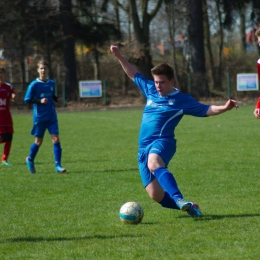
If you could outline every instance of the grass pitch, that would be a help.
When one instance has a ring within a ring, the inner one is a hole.
[[[68,169],[66,174],[55,174],[51,140],[47,133],[36,159],[36,175],[29,173],[24,162],[34,138],[29,134],[32,122],[31,114],[13,114],[15,129],[13,145],[9,161],[14,165],[9,168],[0,166],[0,228],[1,232],[0,243],[0,259],[146,259],[222,259],[260,259],[259,233],[260,205],[259,197],[260,141],[260,121],[253,117],[253,106],[245,106],[218,116],[207,118],[197,118],[186,116],[176,129],[177,153],[168,167],[174,174],[185,198],[198,203],[204,215],[199,219],[193,219],[183,212],[166,209],[151,200],[142,186],[138,171],[137,160],[137,142],[142,110],[105,111],[68,113],[59,113],[60,137],[63,150],[62,166]],[[120,208],[126,201],[135,201],[141,204],[145,213],[142,223],[138,225],[123,225],[120,221],[118,214]],[[0,145],[1,152],[4,145]]]

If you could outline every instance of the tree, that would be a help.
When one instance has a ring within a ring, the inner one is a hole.
[[[150,12],[148,11],[149,7],[149,0],[140,0],[139,3],[140,8],[137,8],[137,4],[136,0],[129,0],[127,3],[127,7],[125,7],[117,1],[116,5],[120,6],[126,13],[130,9],[130,14],[133,26],[135,38],[134,46],[131,48],[134,52],[130,60],[137,68],[142,74],[148,78],[152,78],[151,73],[151,68],[153,67],[152,62],[152,57],[150,51],[150,24],[152,20],[158,12],[164,0],[158,0],[154,3],[154,8]],[[103,0],[103,8],[108,4],[109,0]]]
[[[223,23],[223,27],[229,30],[230,30],[235,23],[236,22],[236,18],[239,17],[240,19],[240,26],[241,48],[244,52],[245,51],[246,45],[245,37],[246,33],[246,10],[247,6],[250,6],[251,13],[250,14],[250,20],[253,28],[258,27],[260,23],[260,1],[258,0],[219,0],[219,3],[223,6],[225,14],[225,18]]]
[[[22,72],[22,84],[24,90],[26,86],[25,69],[25,62],[24,64],[25,56],[25,42],[30,34],[26,29],[28,22],[28,5],[24,0],[17,3],[15,5],[6,0],[0,1],[0,22],[1,32],[3,39],[4,56],[10,60],[12,55],[13,54],[19,57],[19,61]],[[8,13],[8,16],[5,14]]]
[[[134,60],[133,60],[138,69],[142,74],[148,78],[152,78],[151,75],[151,68],[153,67],[152,62],[152,58],[150,52],[150,24],[152,20],[156,15],[161,6],[163,0],[158,0],[154,8],[151,12],[148,12],[148,8],[149,0],[141,0],[141,20],[139,16],[136,0],[129,0],[131,14],[134,30],[135,38],[137,42],[137,50],[138,52]]]
[[[185,46],[185,39],[187,35],[187,1],[183,2],[182,0],[165,0],[165,13],[166,13],[169,37],[172,49],[172,60],[174,72],[174,79],[175,85],[179,88],[184,92],[188,92],[189,91],[188,87],[189,83],[187,79],[189,79],[189,62],[186,55]],[[176,35],[179,35],[179,39],[183,39],[182,52],[180,52],[180,48],[176,49],[176,42],[175,44]],[[165,20],[165,15],[161,17]]]
[[[204,43],[204,35],[203,20],[203,16],[202,1],[193,0],[189,0],[189,8],[190,18],[188,31],[190,48],[191,56],[191,66],[193,75],[192,79],[193,85],[192,83],[193,89],[193,95],[197,97],[203,97],[208,96],[209,92],[206,76],[205,58]]]
[[[211,92],[217,90],[222,90],[222,79],[223,57],[224,35],[224,30],[223,26],[222,15],[220,8],[219,0],[211,1],[203,0],[202,2],[203,6],[204,20],[205,44],[208,54],[208,63],[207,65],[209,69],[209,77],[212,85]],[[215,27],[216,32],[215,35],[218,35],[218,40],[219,38],[218,45],[217,54],[214,56],[212,48],[212,42],[211,27],[210,25],[212,20],[217,20],[218,27]],[[213,9],[216,16],[212,18]],[[209,17],[211,13],[211,22]]]
[[[98,47],[103,46],[107,40],[113,37],[120,38],[120,33],[113,24],[103,21],[100,14],[100,10],[96,11],[96,2],[92,0],[86,1],[79,0],[74,2],[74,7],[71,0],[60,0],[60,13],[62,28],[63,55],[66,72],[65,78],[67,93],[72,99],[77,99],[78,95],[76,62],[75,51],[75,41],[83,43],[88,46],[93,48],[93,55],[97,69],[97,76],[99,79],[99,54]]]
[[[75,55],[75,40],[74,36],[73,27],[74,21],[72,11],[72,5],[71,0],[60,0],[60,16],[62,28],[62,36],[63,54],[65,70],[65,76],[66,94],[72,98],[72,99],[76,99],[78,95],[77,80],[76,60]]]
[[[50,67],[49,75],[52,76],[51,56],[51,50],[55,44],[55,36],[59,27],[56,19],[57,15],[54,11],[55,7],[49,0],[28,1],[22,0],[15,2],[9,3],[10,1],[4,0],[0,2],[0,8],[4,13],[8,13],[8,15],[1,15],[0,24],[2,33],[4,37],[5,47],[4,55],[9,61],[14,60],[19,60],[22,73],[22,80],[23,89],[26,88],[28,81],[26,68],[28,56],[32,56],[34,46],[35,47],[41,50],[43,54],[39,57],[35,57],[40,59],[47,57]],[[53,29],[49,30],[48,25]],[[47,19],[49,23],[45,23]],[[49,39],[53,39],[50,42]]]

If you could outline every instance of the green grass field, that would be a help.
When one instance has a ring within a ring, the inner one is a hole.
[[[34,138],[29,134],[32,122],[31,114],[14,114],[15,133],[9,161],[14,164],[11,168],[0,166],[0,228],[1,232],[0,243],[0,259],[63,259],[186,259],[222,259],[260,259],[259,231],[260,209],[259,190],[260,158],[260,120],[256,120],[253,115],[253,106],[245,106],[215,117],[205,118],[184,117],[176,130],[177,153],[168,167],[174,174],[185,198],[198,203],[204,215],[199,219],[193,219],[183,212],[166,209],[151,200],[142,186],[139,176],[136,156],[138,134],[142,111],[138,110],[103,111],[68,113],[59,113],[60,136],[63,149],[63,167],[67,168],[67,174],[55,174],[54,169],[51,139],[47,133],[43,144],[36,158],[36,175],[29,173],[24,162]],[[123,225],[120,221],[118,214],[120,206],[128,201],[135,201],[141,204],[145,213],[142,223],[138,225]],[[1,153],[4,145],[0,145]]]

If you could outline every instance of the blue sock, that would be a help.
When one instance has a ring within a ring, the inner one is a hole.
[[[56,166],[60,165],[61,161],[62,149],[60,145],[60,142],[56,143],[54,143],[53,146],[53,150],[55,162],[55,166]]]
[[[159,167],[154,171],[154,175],[157,179],[162,188],[166,191],[175,202],[179,199],[182,199],[183,197],[179,189],[178,188],[176,181],[172,173],[167,170],[167,169],[163,167]]]
[[[39,146],[35,143],[33,143],[30,148],[30,152],[28,157],[29,161],[34,161],[35,158],[37,154],[40,147],[41,146]]]
[[[176,204],[174,200],[174,198],[173,200],[167,192],[166,191],[164,197],[161,202],[159,202],[163,208],[164,207],[174,209],[180,210],[179,209],[179,208]]]

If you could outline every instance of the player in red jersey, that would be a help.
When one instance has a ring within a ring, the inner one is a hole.
[[[10,104],[10,100],[14,101],[15,95],[15,93],[11,84],[5,82],[5,76],[6,72],[4,68],[0,66],[0,143],[4,143],[4,148],[2,156],[2,165],[7,166],[11,166],[11,164],[7,161],[11,148],[13,133],[13,123],[9,105]]]
[[[254,114],[257,119],[260,119],[260,97],[259,97],[255,106]],[[255,36],[257,37],[259,48],[260,46],[260,29],[258,29],[257,31],[256,29]],[[257,67],[258,77],[259,82],[260,80],[260,58],[257,62]]]

